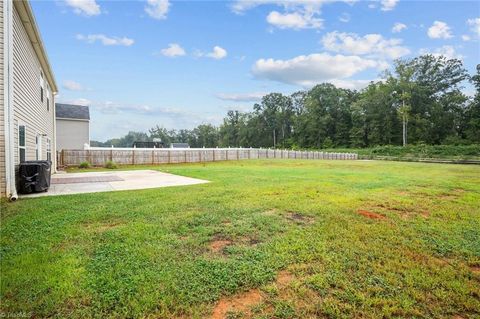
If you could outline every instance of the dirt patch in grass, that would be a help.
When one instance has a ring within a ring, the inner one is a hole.
[[[408,218],[417,215],[419,215],[427,219],[430,215],[430,211],[427,209],[420,207],[411,207],[395,206],[395,204],[386,203],[382,203],[380,204],[374,205],[373,208],[393,212],[398,214],[403,218]]]
[[[278,273],[276,281],[277,286],[280,288],[287,286],[294,278],[293,273],[292,275],[289,271],[283,270]]]
[[[480,275],[480,265],[470,265],[469,267],[472,273],[479,275]]]
[[[295,212],[290,211],[286,212],[286,217],[288,220],[296,223],[302,225],[312,224],[314,222],[314,218],[307,216],[301,214],[296,212]]]
[[[358,214],[370,219],[386,219],[386,216],[373,212],[366,210],[357,210],[357,212]]]
[[[243,313],[247,315],[250,313],[250,308],[262,302],[263,298],[259,290],[257,289],[253,289],[248,291],[228,297],[224,297],[220,299],[214,308],[212,314],[211,319],[221,319],[228,318],[229,313]]]
[[[210,242],[208,246],[211,252],[217,253],[222,252],[224,248],[232,244],[232,241],[225,239],[214,239],[214,240]]]

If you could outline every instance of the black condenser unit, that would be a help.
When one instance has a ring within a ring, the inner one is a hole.
[[[19,168],[19,193],[26,194],[34,192],[42,192],[47,191],[50,185],[51,171],[51,161],[28,161],[20,163]]]

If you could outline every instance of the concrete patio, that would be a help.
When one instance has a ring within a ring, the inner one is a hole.
[[[68,195],[73,194],[103,192],[127,190],[134,190],[154,188],[174,186],[181,186],[208,183],[208,181],[150,170],[134,170],[130,171],[96,172],[78,173],[70,173],[56,174],[52,175],[50,188],[47,192],[24,195],[20,195],[21,198],[27,198],[45,196]]]

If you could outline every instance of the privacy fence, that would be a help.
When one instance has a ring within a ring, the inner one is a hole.
[[[94,166],[104,166],[106,162],[111,161],[123,165],[130,165],[180,163],[208,162],[217,161],[252,159],[301,159],[324,160],[356,160],[359,156],[354,153],[334,153],[315,151],[302,151],[271,149],[241,148],[226,148],[168,149],[124,148],[91,148],[84,150],[63,150],[57,153],[58,166],[73,166],[78,165],[83,162],[88,162]]]

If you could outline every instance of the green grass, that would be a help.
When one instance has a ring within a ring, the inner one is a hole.
[[[148,168],[210,180],[208,184],[145,190],[24,199],[14,203],[1,203],[1,314],[24,312],[34,317],[111,318],[208,318],[219,298],[259,288],[263,299],[249,311],[229,313],[229,318],[240,318],[244,315],[259,318],[352,318],[420,317],[435,318],[479,318],[480,311],[480,166],[364,161],[252,160],[248,161],[137,167],[132,169]],[[283,285],[276,279],[278,272],[287,270],[294,279]],[[219,238],[232,244],[214,252],[209,245]],[[384,218],[371,219],[359,214],[359,209],[378,214]]]
[[[480,144],[462,145],[427,145],[421,144],[419,145],[409,145],[405,147],[389,145],[365,148],[330,149],[326,151],[337,152],[354,152],[366,158],[374,158],[378,156],[386,156],[398,159],[419,159],[421,158],[453,160],[480,160]]]

